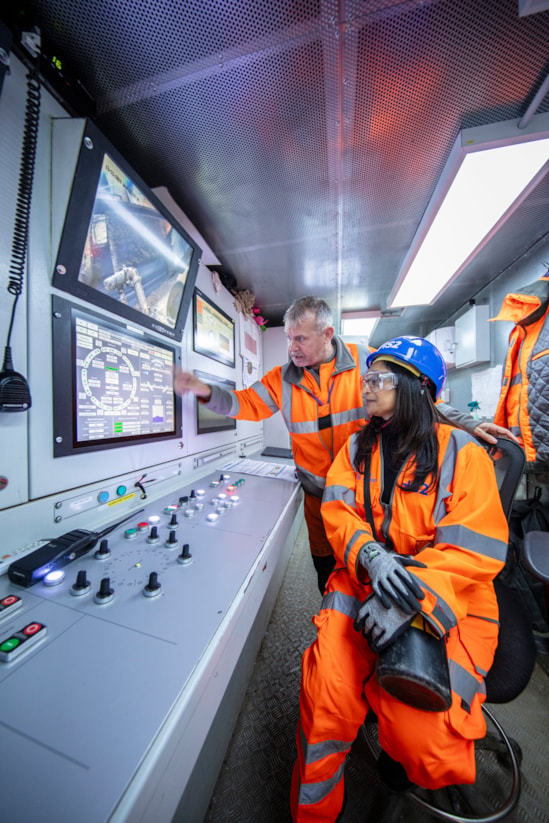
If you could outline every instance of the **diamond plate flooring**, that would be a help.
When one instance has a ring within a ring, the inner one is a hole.
[[[291,774],[296,753],[295,734],[297,721],[301,654],[314,638],[316,632],[310,618],[318,609],[320,601],[308,547],[305,526],[300,531],[256,663],[235,729],[204,823],[291,823],[288,803]],[[549,658],[539,656],[530,684],[520,697],[508,704],[489,707],[506,731],[522,748],[522,791],[518,806],[506,819],[510,823],[549,823],[549,791],[547,779],[547,765],[549,761]],[[434,817],[404,796],[389,792],[381,782],[365,735],[360,734],[349,753],[346,766],[347,805],[340,823],[429,823]],[[508,791],[510,782],[493,755],[479,755],[479,784],[484,816],[495,798]]]

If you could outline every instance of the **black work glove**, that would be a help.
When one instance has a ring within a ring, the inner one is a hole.
[[[373,652],[379,653],[389,646],[406,631],[412,622],[417,612],[411,614],[404,611],[394,604],[386,608],[375,594],[371,594],[361,606],[354,621],[355,630],[362,631],[368,642]]]
[[[385,608],[389,608],[393,603],[403,611],[409,614],[421,610],[420,602],[425,596],[416,578],[406,570],[405,566],[412,566],[426,568],[424,564],[407,555],[400,555],[376,542],[372,542],[361,548],[356,563],[363,568],[369,578],[373,590]]]

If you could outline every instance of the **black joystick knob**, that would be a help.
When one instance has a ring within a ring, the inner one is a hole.
[[[189,544],[184,544],[182,550],[181,554],[177,557],[178,562],[182,564],[186,564],[190,563],[192,559],[192,555],[190,552]]]
[[[147,543],[153,543],[158,542],[159,538],[158,533],[158,527],[156,526],[152,526],[149,535],[147,539]]]
[[[196,495],[195,496],[195,491],[193,488],[190,493],[190,499],[195,499]]]
[[[222,483],[223,483],[225,479],[224,476],[223,472],[221,475],[220,473],[219,482]]]
[[[173,513],[170,520],[169,525],[170,527],[175,528],[178,526],[178,522],[177,515]]]
[[[169,536],[168,540],[166,540],[164,545],[168,548],[175,548],[178,546],[179,542],[177,538],[175,530],[171,530],[169,534]]]
[[[85,570],[82,570],[77,573],[76,581],[71,588],[71,593],[76,596],[83,595],[90,591],[91,585],[87,577]]]
[[[188,503],[188,499],[189,499],[187,495],[186,495],[179,497],[179,503],[185,505]]]
[[[100,543],[99,549],[95,553],[95,558],[102,560],[107,559],[111,554],[108,543],[108,539],[103,539]]]
[[[114,591],[111,587],[110,582],[110,578],[106,577],[101,580],[100,587],[94,598],[96,603],[103,604],[110,602],[114,596]]]
[[[148,582],[143,591],[144,595],[148,597],[152,597],[158,595],[161,589],[161,585],[158,581],[158,574],[155,572],[151,572],[149,576]]]

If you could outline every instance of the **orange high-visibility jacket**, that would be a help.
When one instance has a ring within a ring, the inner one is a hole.
[[[206,405],[219,413],[239,419],[258,421],[269,417],[280,409],[291,437],[294,459],[299,478],[305,490],[318,497],[322,495],[326,475],[334,457],[350,435],[364,425],[366,412],[361,389],[361,372],[366,370],[365,361],[370,349],[354,344],[346,344],[335,335],[335,358],[319,366],[319,384],[310,370],[297,367],[291,362],[275,367],[250,388],[230,393],[212,385],[212,396]]]
[[[357,434],[352,437],[336,458],[328,474],[322,509],[327,534],[334,548],[336,567],[345,566],[355,584],[361,585],[357,575],[357,556],[362,547],[373,540],[386,544],[401,554],[416,555],[427,567],[409,569],[418,579],[425,593],[421,612],[438,637],[449,635],[448,651],[450,656],[458,623],[472,614],[481,621],[497,622],[498,609],[492,581],[503,567],[507,551],[508,525],[501,505],[492,461],[482,447],[465,432],[444,424],[437,424],[440,475],[437,487],[429,489],[426,484],[416,492],[408,492],[402,487],[413,479],[413,467],[409,461],[398,474],[389,506],[381,504],[383,488],[383,460],[379,440],[371,453],[370,492],[373,518],[377,536],[373,535],[364,518],[364,477],[356,472],[353,464]],[[477,640],[474,632],[468,635],[466,650],[471,662],[457,661],[479,679],[479,691],[483,683],[482,672],[489,668],[495,649],[496,637],[488,649]]]
[[[547,303],[547,286],[542,282],[549,280],[548,274],[535,283],[518,293],[507,295],[498,316],[494,320],[509,320],[517,323],[510,334],[508,349],[503,371],[501,392],[493,422],[509,429],[522,441],[528,463],[549,462],[549,307]]]

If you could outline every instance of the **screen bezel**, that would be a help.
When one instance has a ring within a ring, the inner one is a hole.
[[[235,366],[235,324],[234,320],[199,289],[195,287],[193,299],[193,350],[198,353],[223,364],[233,367]],[[232,335],[231,346],[232,356],[224,354],[217,349],[201,345],[198,340],[198,300],[202,301],[213,315],[217,314],[227,321],[231,328]]]
[[[53,286],[120,317],[177,341],[182,338],[197,276],[202,251],[196,242],[178,222],[137,173],[90,121],[86,121],[71,189],[52,279]],[[147,315],[135,308],[79,280],[80,269],[90,226],[101,172],[105,155],[109,156],[131,182],[144,195],[154,208],[173,228],[191,248],[191,258],[174,327]]]
[[[237,426],[237,422],[236,418],[227,417],[222,415],[218,415],[219,419],[214,428],[201,428],[200,411],[205,408],[196,397],[196,412],[195,416],[196,424],[196,435],[214,434],[220,432],[232,430],[236,430]],[[236,390],[236,382],[225,378],[223,378],[195,369],[194,374],[201,380],[209,384],[214,384],[219,386],[228,390]]]
[[[180,347],[165,339],[155,337],[148,332],[126,323],[119,318],[105,315],[53,295],[52,299],[53,409],[53,458],[82,454],[115,448],[136,446],[161,441],[182,440],[182,408],[181,397],[174,393],[174,429],[164,433],[135,435],[92,441],[77,442],[77,413],[75,353],[75,319],[79,316],[118,331],[131,338],[168,350],[172,353],[174,366],[181,367],[181,358]]]

